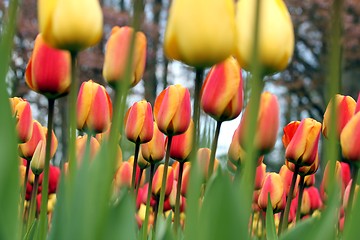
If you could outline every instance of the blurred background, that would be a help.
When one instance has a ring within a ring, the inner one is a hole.
[[[324,89],[328,71],[329,35],[331,19],[330,14],[331,0],[286,0],[285,2],[291,15],[295,31],[296,46],[292,61],[285,71],[266,78],[265,89],[277,95],[281,106],[281,123],[279,131],[279,140],[273,152],[265,158],[269,170],[278,170],[284,161],[281,139],[283,126],[293,120],[299,120],[305,117],[311,117],[321,122],[327,104]],[[168,61],[163,54],[162,44],[170,0],[146,0],[145,3],[141,29],[147,37],[148,44],[146,70],[143,79],[136,87],[131,90],[128,101],[129,105],[144,98],[153,104],[157,94],[169,84],[180,83],[193,90],[194,69],[175,61]],[[25,98],[32,104],[34,118],[46,125],[47,107],[47,102],[45,98],[31,91],[26,85],[24,79],[24,74],[27,63],[32,51],[34,39],[38,33],[36,0],[23,0],[20,9],[11,65],[7,77],[8,91],[10,96],[16,96]],[[350,95],[356,100],[360,89],[360,0],[344,0],[343,19],[343,28],[342,77],[341,94]],[[104,33],[101,42],[97,45],[80,53],[78,61],[79,69],[79,76],[81,82],[91,79],[106,86],[102,74],[105,45],[113,26],[122,26],[131,24],[130,18],[132,9],[131,0],[100,0],[103,9],[104,19]],[[67,97],[56,100],[55,131],[59,141],[59,148],[54,160],[56,165],[66,157],[67,125]],[[234,132],[240,120],[238,118],[223,125],[219,141],[218,158],[225,161],[227,152]],[[203,114],[201,121],[203,134],[212,134],[216,122]],[[133,153],[133,145],[123,138],[121,142],[125,160]],[[0,32],[2,20],[8,4],[8,0],[0,0]],[[202,144],[210,148],[211,139],[207,138]],[[245,85],[249,78],[248,74],[243,73]],[[111,95],[112,90],[108,88]]]

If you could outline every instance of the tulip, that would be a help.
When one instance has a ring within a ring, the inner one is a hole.
[[[241,68],[233,57],[230,57],[222,62],[212,67],[206,78],[201,91],[201,105],[204,111],[216,120],[219,121],[227,121],[235,118],[241,113],[243,102],[243,85],[241,72]]]
[[[45,41],[53,47],[68,50],[72,52],[77,52],[94,45],[98,43],[102,37],[103,19],[102,12],[99,1],[95,0],[79,0],[75,1],[69,0],[55,0],[51,1],[43,0],[38,0],[38,14],[39,28],[43,35]]]
[[[178,60],[195,67],[201,68],[210,66],[220,62],[232,54],[235,49],[235,8],[233,0],[225,0],[221,1],[215,0],[208,1],[204,0],[193,1],[189,0],[174,0],[170,8],[169,16],[165,33],[164,46],[164,50],[165,54],[168,58]]]
[[[150,163],[144,159],[143,155],[142,154],[141,149],[140,149],[138,161],[137,163],[140,168],[141,169],[143,170],[149,167],[150,165]]]
[[[316,186],[312,186],[308,188],[305,188],[305,190],[308,194],[310,199],[310,206],[311,212],[315,212],[314,211],[321,208],[323,204],[322,202],[318,188],[314,187]],[[312,176],[314,176],[313,174]]]
[[[261,189],[264,180],[266,175],[266,165],[263,163],[261,163],[256,169],[255,179],[255,183],[254,186],[255,190],[257,190]]]
[[[292,121],[283,128],[283,132],[284,132],[282,139],[283,144],[285,149],[286,149],[294,135],[296,131],[300,124],[300,121]]]
[[[118,189],[122,187],[130,188],[131,187],[132,171],[132,164],[126,161],[122,162],[115,175],[114,182],[115,189]]]
[[[342,194],[344,193],[346,186],[347,186],[351,179],[350,174],[350,168],[348,164],[342,162],[336,161],[334,176],[340,185]],[[322,198],[325,202],[327,199],[327,192],[329,184],[329,162],[328,162],[325,167],[323,176],[320,188]]]
[[[20,144],[18,146],[19,153],[20,157],[22,157],[28,160],[30,160],[32,157],[38,144],[41,140],[46,141],[47,128],[42,126],[41,125],[38,121],[34,120],[33,120],[32,124],[33,128],[33,131],[31,137],[26,143]],[[52,134],[52,141],[53,141],[51,145],[51,158],[53,157],[56,151],[58,143],[57,139],[53,131]]]
[[[286,148],[285,156],[287,160],[299,166],[310,166],[315,161],[317,154],[321,128],[321,124],[315,120],[310,118],[307,118],[302,120],[297,129],[291,140]]]
[[[279,174],[275,173],[269,173],[265,178],[261,189],[259,194],[258,203],[259,207],[265,211],[267,207],[268,203],[268,193],[270,193],[270,199],[273,210],[277,210],[277,205],[281,203],[284,191],[284,188],[282,180]]]
[[[152,108],[150,103],[145,100],[143,100],[133,104],[128,110],[125,117],[125,132],[127,139],[135,143],[144,143],[148,142],[152,139],[153,133],[153,123]]]
[[[39,175],[43,172],[45,164],[45,153],[46,143],[42,140],[40,140],[34,152],[30,166],[32,171],[35,175]]]
[[[346,209],[348,206],[349,199],[350,193],[352,182],[352,180],[350,180],[350,181],[346,187],[343,195],[343,207]],[[358,186],[356,183],[355,188],[353,195],[354,193],[353,199],[354,197],[353,201],[355,200],[358,194],[359,188],[359,184]],[[354,202],[353,203],[354,205]]]
[[[360,141],[360,114],[358,111],[349,121],[343,129],[340,136],[340,142],[342,150],[342,154],[345,159],[352,162],[356,162],[360,161],[360,149],[358,144]]]
[[[9,99],[13,115],[15,117],[16,121],[16,128],[18,136],[19,143],[23,143],[27,142],[30,138],[32,134],[33,128],[32,117],[32,113],[30,105],[27,101],[21,98],[15,97]]]
[[[306,175],[304,181],[305,187],[310,187],[315,185],[315,179],[316,181],[315,174],[310,174],[312,175]]]
[[[259,20],[258,57],[265,73],[269,74],[284,70],[287,66],[293,54],[294,48],[294,34],[293,27],[290,16],[286,6],[282,0],[263,0],[260,7]],[[242,0],[237,2],[236,23],[237,42],[236,47],[236,56],[239,63],[245,70],[249,71],[251,68],[255,30],[255,17],[256,1],[250,0]]]
[[[92,161],[95,157],[98,152],[99,152],[100,148],[100,144],[96,138],[88,135],[83,135],[85,136],[78,136],[76,140],[76,158],[78,162],[78,164],[79,166],[82,162],[85,156],[87,146],[88,147],[89,147],[89,160]],[[88,145],[88,140],[89,142],[89,146],[86,145]],[[90,140],[87,139],[90,137]]]
[[[127,62],[129,58],[129,54],[131,39],[134,30],[130,27],[119,27],[115,26],[112,30],[106,46],[104,63],[103,72],[104,79],[110,84],[114,84],[118,81],[122,81],[125,76],[125,70],[127,66]],[[135,39],[135,44],[134,48],[133,61],[131,67],[131,77],[130,84],[133,88],[141,79],[143,75],[145,69],[146,57],[146,47],[147,43],[146,36],[141,32],[136,32]]]
[[[154,117],[160,131],[167,135],[177,135],[185,132],[188,128],[190,124],[191,113],[190,96],[189,90],[178,84],[170,86],[161,92],[155,101],[154,108]]]
[[[191,120],[190,124],[187,130],[183,133],[179,135],[176,135],[172,137],[172,141],[170,149],[170,157],[178,161],[183,162],[187,160],[191,152],[193,145],[192,146],[193,136],[194,124],[192,120]]]
[[[274,147],[276,140],[278,131],[279,123],[279,104],[276,96],[268,92],[261,93],[259,112],[257,120],[257,126],[255,136],[255,140],[254,144],[256,149],[261,153],[266,153],[270,151]],[[248,112],[251,111],[247,108],[241,120],[240,125],[239,136],[241,147],[246,150],[245,147],[246,147],[245,143],[247,138],[245,129],[247,129],[248,123]]]
[[[206,180],[211,176],[208,175],[209,171],[208,172],[209,167],[211,151],[209,148],[199,148],[197,154],[197,158],[199,165],[200,170],[202,174],[203,179]],[[219,162],[219,160],[215,158],[213,170],[214,171],[218,168]]]
[[[336,94],[334,98],[330,101],[326,109],[324,116],[322,128],[322,132],[325,137],[328,137],[329,131],[328,129],[330,125],[331,112],[334,105],[337,113],[337,117],[336,136],[338,140],[343,129],[351,118],[353,117],[355,111],[356,105],[356,103],[354,99],[350,96],[345,96],[338,94]]]
[[[70,74],[71,70],[70,62],[71,64],[70,53],[66,51],[55,49],[47,45],[43,39],[42,34],[39,34],[35,40],[33,52],[26,68],[25,76],[25,80],[27,84],[32,90],[44,95],[48,98],[53,99],[66,95],[69,91],[69,89],[71,82]]]
[[[160,193],[161,189],[163,176],[164,172],[164,165],[162,164],[160,165],[159,165],[154,175],[153,179],[152,190],[152,194],[158,197],[160,197]],[[171,192],[173,184],[174,174],[173,170],[171,166],[169,166],[168,169],[166,177],[165,195],[165,196],[169,196],[169,195]]]
[[[165,152],[165,139],[164,135],[158,128],[156,122],[153,122],[153,134],[152,139],[148,142],[141,145],[141,152],[144,159],[151,163],[154,163],[160,161],[164,158]]]
[[[85,131],[90,131],[94,133],[98,133],[106,131],[109,128],[112,115],[112,103],[109,95],[103,86],[102,86],[90,80],[82,83],[78,96],[77,103],[77,129]]]
[[[315,161],[309,166],[304,166],[298,167],[298,171],[297,173],[301,176],[308,176],[313,174],[316,173],[319,167],[319,154],[317,154]],[[295,172],[295,167],[297,166],[293,163],[286,160],[285,159],[285,163],[289,170],[290,170],[293,172]]]
[[[294,174],[286,165],[282,165],[282,166],[280,169],[279,174],[282,178],[286,194],[288,196],[289,194],[291,182]],[[296,178],[296,182],[293,193],[292,198],[294,198],[297,194],[298,190],[297,186],[298,186],[299,179],[298,175]]]

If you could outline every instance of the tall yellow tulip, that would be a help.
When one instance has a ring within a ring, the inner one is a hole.
[[[76,52],[94,45],[100,41],[102,35],[103,21],[102,11],[98,0],[38,0],[38,17],[40,32],[43,32],[43,37],[47,43],[56,48],[70,50],[68,51]]]
[[[287,66],[293,54],[294,48],[294,32],[292,22],[286,6],[282,0],[262,0],[261,3],[259,18],[259,40],[258,44],[259,56],[259,60],[266,74],[269,74],[284,70]],[[256,0],[239,0],[236,7],[236,34],[237,39],[236,48],[236,56],[240,66],[249,71],[252,59],[252,52],[254,39],[255,23],[255,14]]]
[[[165,53],[168,58],[178,60],[195,67],[206,67],[211,66],[222,61],[233,53],[235,49],[235,6],[233,0],[174,0],[171,6],[165,34],[164,45],[164,49]]]

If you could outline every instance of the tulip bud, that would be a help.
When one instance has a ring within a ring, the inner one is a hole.
[[[76,158],[79,166],[82,162],[85,156],[86,150],[86,148],[89,147],[89,160],[92,161],[95,157],[98,152],[99,152],[100,148],[100,144],[96,138],[91,136],[90,137],[89,146],[88,146],[87,145],[89,135],[86,135],[82,136],[78,136],[76,140]]]
[[[178,84],[170,86],[161,92],[155,101],[154,108],[154,117],[160,131],[167,135],[177,135],[183,133],[188,129],[190,122],[191,114],[190,95],[189,90]]]
[[[164,170],[164,165],[162,164],[160,165],[159,165],[154,175],[153,179],[152,190],[152,194],[158,197],[160,196],[160,194],[162,183],[163,176]],[[171,192],[173,184],[174,176],[173,168],[170,165],[168,168],[166,181],[165,192],[165,198],[167,195],[168,197]]]
[[[298,174],[301,176],[308,176],[313,174],[316,173],[319,167],[319,154],[317,154],[314,162],[309,166],[302,166],[298,168]],[[295,167],[296,165],[294,163],[290,162],[287,160],[285,160],[285,163],[289,170],[290,170],[293,172],[295,172]]]
[[[350,96],[345,96],[338,94],[336,94],[334,98],[332,98],[327,107],[324,116],[322,128],[323,135],[327,138],[329,133],[328,127],[329,129],[332,107],[333,109],[334,105],[337,113],[337,118],[336,135],[338,140],[343,129],[351,118],[353,117],[355,111],[356,105],[356,103],[354,99]]]
[[[30,106],[30,104],[25,100],[21,98],[15,97],[9,99],[13,115],[14,117],[15,115],[16,123],[16,128],[18,136],[19,142],[19,143],[23,143],[27,142],[30,138],[32,134],[33,129],[32,116],[32,112]]]
[[[329,177],[335,177],[338,182],[341,186],[342,195],[347,185],[350,181],[351,180],[350,173],[350,169],[348,164],[342,162],[336,161],[334,176],[329,176],[329,162],[326,164],[321,184],[320,188],[321,192],[322,199],[325,201],[327,200],[327,195],[326,193],[328,189],[329,181]]]
[[[45,153],[46,145],[44,141],[42,140],[40,140],[34,152],[30,166],[32,171],[35,175],[39,175],[43,172],[45,164]]]
[[[182,162],[187,160],[191,152],[192,148],[194,124],[192,120],[191,120],[190,124],[187,130],[183,133],[172,137],[172,142],[170,148],[170,157],[178,161]]]
[[[94,45],[99,42],[102,36],[103,18],[100,3],[96,0],[79,0],[75,1],[69,0],[57,0],[51,1],[43,0],[39,0],[38,5],[38,14],[39,28],[42,33],[45,40],[47,42],[53,47],[68,50],[72,52],[76,52]]]
[[[315,185],[315,181],[316,177],[315,179],[315,174],[310,174],[312,175],[306,175],[304,178],[304,186],[306,187],[310,187]]]
[[[254,185],[255,190],[257,190],[261,189],[261,188],[263,184],[264,179],[266,175],[266,165],[263,163],[262,163],[256,168],[255,181],[255,187]]]
[[[356,162],[360,161],[360,150],[359,146],[360,138],[360,113],[358,112],[352,117],[343,129],[340,136],[340,142],[342,149],[342,153],[343,157],[349,161]]]
[[[140,168],[141,169],[145,169],[149,167],[150,165],[150,163],[144,159],[143,154],[142,156],[141,148],[140,150],[137,163]]]
[[[318,188],[314,187],[316,186],[310,186],[312,187],[305,188],[304,191],[306,191],[308,193],[310,200],[310,206],[311,212],[315,212],[314,211],[321,208],[323,204],[322,202]],[[313,174],[312,176],[314,176]]]
[[[350,193],[352,182],[352,180],[350,180],[350,181],[346,187],[344,192],[343,201],[343,207],[346,209],[348,206],[348,204]],[[353,207],[355,202],[356,202],[355,200],[357,197],[359,189],[359,185],[357,184],[355,184],[354,197],[353,204],[352,208]]]
[[[294,135],[296,131],[300,124],[300,121],[292,121],[283,128],[283,132],[284,132],[282,139],[283,144],[285,149],[286,149]]]
[[[104,63],[103,72],[104,79],[110,84],[114,84],[118,81],[122,81],[125,75],[125,71],[129,57],[129,53],[131,40],[132,35],[134,30],[130,27],[124,26],[125,27],[120,27],[114,26],[112,30],[106,46]],[[146,57],[146,47],[147,43],[146,36],[141,32],[136,32],[135,39],[132,68],[131,72],[132,76],[130,83],[132,87],[136,85],[141,79],[143,75],[145,69]]]
[[[165,139],[164,135],[158,128],[156,122],[153,122],[153,135],[151,141],[140,145],[141,152],[144,159],[151,163],[157,162],[162,160],[164,158],[165,152]]]
[[[135,143],[145,143],[150,141],[153,136],[153,121],[152,108],[150,103],[145,100],[143,100],[133,104],[128,110],[125,116],[125,132],[127,139]]]
[[[287,66],[293,54],[294,48],[294,33],[290,15],[285,4],[282,0],[263,0],[261,3],[259,15],[259,22],[258,55],[259,61],[267,75],[276,72],[284,70]],[[239,63],[244,69],[248,71],[251,69],[252,55],[255,31],[256,1],[250,0],[242,0],[237,2],[236,23],[237,42],[236,49],[236,56]]]
[[[232,54],[235,48],[235,6],[232,0],[215,1],[213,0],[209,1],[201,0],[196,1],[186,0],[174,0],[170,8],[169,16],[165,33],[164,46],[164,50],[165,54],[168,58],[178,60],[195,67],[207,67],[220,62]],[[213,33],[216,28],[216,34]],[[216,12],[216,17],[213,16]]]
[[[203,179],[205,180],[209,178],[211,176],[208,176],[208,172],[210,161],[211,150],[208,148],[199,148],[197,154],[197,158],[199,165],[200,170],[202,173]],[[214,167],[213,172],[215,172],[218,167],[219,163],[219,160],[215,158],[214,161]]]
[[[132,175],[132,164],[126,161],[125,161],[121,163],[120,166],[116,172],[114,180],[114,185],[116,189],[118,189],[122,187],[130,188],[131,187]]]
[[[289,195],[290,187],[292,179],[294,173],[285,165],[283,165],[280,169],[279,174],[281,177],[283,181],[284,187],[286,194],[287,195]],[[292,198],[293,196],[294,198],[297,194],[298,190],[299,176],[297,176],[296,182],[293,194]]]
[[[227,121],[235,118],[241,113],[243,102],[243,87],[241,71],[240,67],[233,57],[230,57],[222,62],[212,67],[206,78],[201,91],[201,105],[204,111],[216,120],[219,121]]]
[[[270,151],[274,147],[276,140],[278,131],[279,123],[279,104],[276,96],[268,92],[265,92],[261,94],[259,110],[257,121],[257,126],[255,136],[254,144],[256,149],[261,153],[266,153]],[[249,109],[247,107],[243,116],[240,123],[239,137],[241,146],[244,150],[247,145],[245,145],[247,138],[246,134],[246,130],[244,130],[248,128],[248,115]]]
[[[26,68],[25,76],[25,80],[28,86],[34,91],[44,95],[48,98],[54,99],[66,95],[69,91],[71,80],[71,63],[70,54],[68,51],[58,50],[47,45],[43,39],[42,34],[40,34],[36,37],[33,52]]]
[[[279,174],[275,173],[269,173],[269,174],[265,176],[264,182],[259,194],[258,203],[259,207],[265,211],[267,207],[268,203],[268,193],[270,193],[270,199],[273,210],[275,210],[276,209],[278,204],[280,204],[284,193],[284,188],[282,180]]]
[[[109,95],[103,86],[102,86],[90,80],[82,83],[79,93],[77,101],[77,127],[79,130],[86,131],[88,130],[97,133],[106,131],[109,128],[112,115],[112,103]]]
[[[291,140],[286,148],[285,156],[287,160],[291,162],[300,166],[308,166],[312,165],[316,158],[318,151],[318,146],[320,135],[321,128],[321,124],[315,120],[310,118],[307,118],[302,120],[297,129]]]

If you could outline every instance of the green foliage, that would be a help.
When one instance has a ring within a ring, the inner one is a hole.
[[[269,192],[268,194],[268,203],[266,213],[266,235],[269,240],[277,240],[278,238],[276,232],[276,227],[275,227],[273,211],[271,203],[270,194]]]

